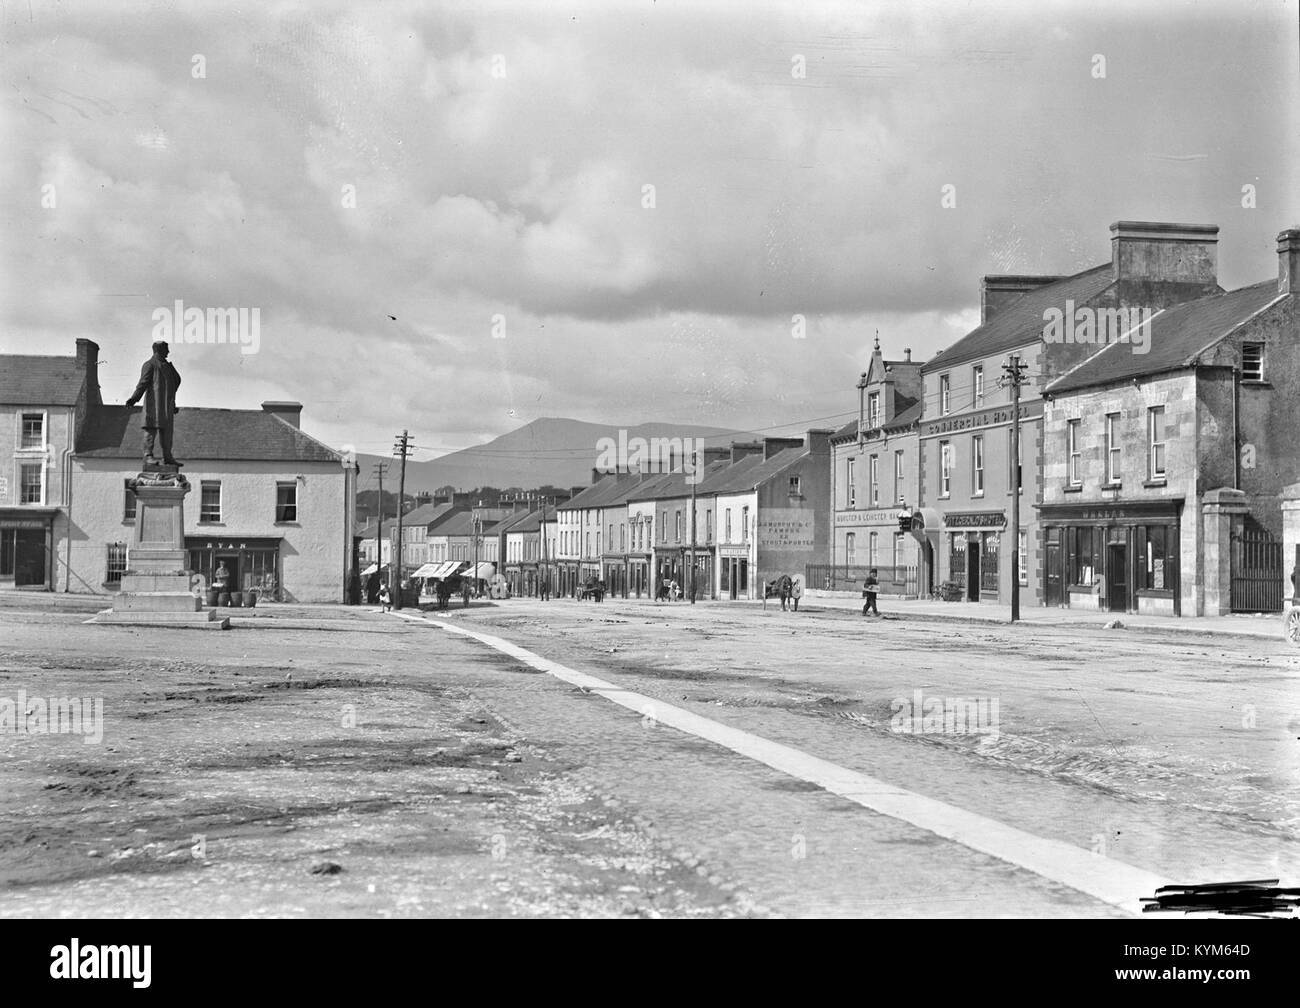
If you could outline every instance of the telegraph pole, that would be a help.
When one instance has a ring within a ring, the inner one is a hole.
[[[390,562],[390,578],[394,607],[399,610],[402,608],[401,582],[402,562],[402,549],[404,485],[406,461],[410,453],[410,438],[409,431],[405,430],[398,437],[393,453],[400,457],[399,494],[397,504],[397,539],[395,545],[396,559]]]
[[[1007,381],[1011,387],[1012,408],[1011,447],[1011,583],[1011,613],[1010,620],[1013,624],[1020,619],[1019,576],[1020,494],[1021,490],[1020,441],[1020,386],[1025,383],[1027,367],[1021,364],[1019,354],[1011,354],[1008,365],[1004,366]]]
[[[376,572],[380,571],[382,567],[382,529],[383,507],[383,478],[387,468],[387,463],[382,461],[374,464],[375,473],[378,478],[379,491],[377,505],[376,554]]]
[[[547,580],[548,574],[547,541],[545,528],[546,522],[546,510],[547,498],[541,497],[541,518],[539,527],[541,543],[541,582],[539,586],[539,593],[542,601],[549,601],[549,585]]]
[[[696,577],[696,543],[697,539],[696,522],[697,485],[701,475],[699,450],[695,450],[694,469],[691,485],[690,546],[690,576],[689,581],[690,603],[695,605],[697,592]]]

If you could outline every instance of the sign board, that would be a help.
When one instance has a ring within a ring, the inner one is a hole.
[[[808,551],[814,548],[814,516],[804,509],[790,508],[771,508],[759,513],[757,525],[757,537],[761,548],[777,551]]]
[[[920,437],[926,438],[1010,424],[1014,415],[1012,408],[1009,404],[1005,406],[954,416],[942,417],[922,423]],[[1040,399],[1020,406],[1020,416],[1022,420],[1032,420],[1041,418],[1043,414],[1043,403]]]
[[[1005,511],[978,511],[976,512],[948,512],[943,515],[945,529],[1006,527],[1007,522]]]

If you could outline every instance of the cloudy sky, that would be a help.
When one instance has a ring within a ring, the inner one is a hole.
[[[184,404],[254,408],[264,399],[302,400],[305,428],[332,444],[386,455],[399,428],[409,427],[425,456],[478,443],[543,415],[629,424],[659,420],[761,429],[830,425],[857,411],[853,386],[878,329],[887,356],[928,357],[977,323],[979,276],[994,272],[1072,272],[1109,259],[1108,224],[1121,218],[1219,224],[1220,282],[1230,288],[1276,274],[1274,236],[1300,220],[1296,1],[843,4],[819,2],[389,3],[89,3],[10,0],[0,7],[0,242],[0,352],[70,354],[79,335],[100,342],[106,400],[129,396],[162,305],[259,309],[258,349],[173,342]]]

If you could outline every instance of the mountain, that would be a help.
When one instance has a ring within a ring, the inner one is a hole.
[[[533,488],[547,484],[564,487],[589,485],[598,457],[600,439],[608,437],[617,441],[621,430],[626,430],[627,438],[678,437],[703,437],[707,446],[726,445],[733,441],[751,440],[760,435],[722,428],[662,423],[649,423],[627,428],[563,418],[541,418],[479,446],[459,450],[429,461],[407,461],[406,494],[452,486],[463,490],[481,486]],[[376,456],[358,455],[362,486],[369,486],[374,462],[389,461],[385,490],[397,488],[396,462]]]

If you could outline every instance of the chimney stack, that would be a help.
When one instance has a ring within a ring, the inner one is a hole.
[[[290,401],[265,401],[260,405],[264,411],[275,416],[296,428],[300,428],[300,415],[303,407],[300,402]]]
[[[911,363],[912,361],[911,356],[912,352],[911,348],[905,348],[905,354],[904,363]]]
[[[1058,275],[986,275],[981,280],[981,324],[986,323],[1007,306],[1029,291],[1060,281],[1065,278]]]
[[[750,455],[761,454],[764,446],[762,442],[733,442],[730,447],[730,461],[733,464]]]
[[[1166,283],[1217,286],[1217,226],[1155,222],[1120,221],[1111,225],[1112,261],[1112,280],[1117,283]]]
[[[1300,228],[1293,228],[1281,232],[1277,238],[1277,248],[1279,259],[1279,269],[1278,288],[1279,294],[1300,295]]]
[[[802,447],[804,443],[802,438],[778,437],[765,437],[763,441],[763,458],[765,462],[782,451],[792,448]]]

